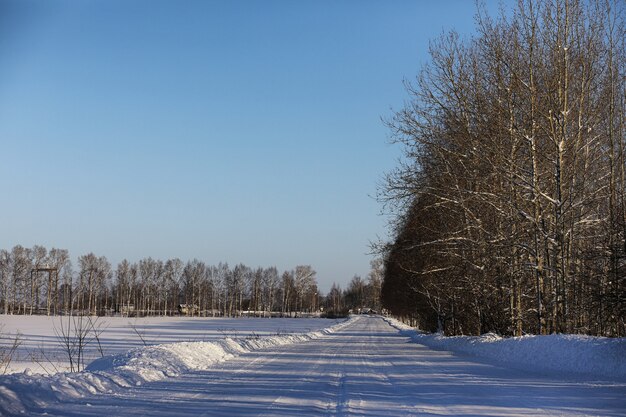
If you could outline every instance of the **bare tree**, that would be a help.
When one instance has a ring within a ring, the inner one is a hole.
[[[79,372],[84,369],[85,353],[85,348],[93,339],[93,335],[90,335],[92,328],[88,317],[81,315],[75,316],[68,315],[68,316],[59,318],[58,325],[53,328],[58,342],[68,359],[70,366],[70,372]]]
[[[3,248],[0,252],[0,287],[3,295],[2,300],[4,314],[9,314],[12,310],[12,291],[14,291],[14,287],[12,278],[11,263],[11,253]]]
[[[34,314],[45,310],[48,315],[62,314],[70,316],[98,316],[108,314],[133,315],[168,315],[176,313],[183,300],[185,314],[198,315],[238,315],[247,309],[267,315],[278,309],[284,313],[296,311],[318,311],[320,297],[313,267],[299,266],[283,275],[282,282],[276,267],[252,269],[241,263],[231,270],[225,262],[212,267],[196,259],[185,264],[178,258],[165,261],[145,257],[135,264],[123,259],[113,272],[106,257],[89,253],[78,258],[78,272],[74,274],[68,250],[54,248],[49,251],[40,245],[31,250],[18,245],[10,251],[0,249],[0,306],[5,313]],[[66,350],[77,358],[79,344],[94,338],[98,342],[100,333],[96,327],[97,319],[87,318],[85,323],[69,321],[59,323],[58,338]],[[89,339],[83,333],[86,326],[91,332]]]
[[[282,307],[281,311],[283,315],[287,313],[290,315],[293,310],[294,289],[295,285],[294,279],[294,275],[292,271],[285,271],[282,275]]]
[[[385,305],[424,321],[432,327],[442,325],[448,333],[479,333],[491,330],[510,334],[568,332],[620,335],[625,333],[623,302],[617,301],[624,292],[625,238],[623,225],[624,155],[624,12],[621,4],[609,1],[545,0],[521,0],[511,18],[505,14],[493,19],[479,9],[477,21],[479,37],[465,42],[455,33],[446,34],[431,44],[431,60],[414,83],[407,85],[412,101],[388,122],[396,141],[404,146],[406,159],[388,178],[381,198],[397,216],[393,225],[396,240],[387,247],[383,293]]]
[[[164,266],[163,280],[162,289],[165,289],[165,315],[174,311],[179,303],[179,299],[181,290],[181,278],[183,274],[184,264],[180,259],[176,258],[167,261]]]
[[[6,374],[15,355],[18,349],[22,342],[22,335],[18,332],[13,336],[9,336],[4,333],[4,325],[0,325],[0,340],[6,339],[10,342],[8,344],[0,343],[0,374]]]
[[[316,277],[316,273],[310,265],[299,265],[295,267],[294,275],[295,307],[296,311],[311,311],[313,308],[311,301],[314,300],[310,297],[317,293]]]
[[[263,307],[264,311],[273,312],[276,306],[276,302],[278,297],[278,293],[280,285],[279,275],[278,271],[276,267],[271,267],[263,270],[263,274],[262,279],[264,296],[263,297],[264,302]]]

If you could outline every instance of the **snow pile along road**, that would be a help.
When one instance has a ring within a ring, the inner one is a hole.
[[[494,361],[512,367],[539,372],[556,372],[568,374],[583,374],[616,379],[626,379],[626,338],[610,338],[579,335],[531,335],[519,337],[504,338],[491,333],[480,336],[455,336],[447,337],[440,334],[431,334],[421,333],[415,329],[395,319],[385,318],[388,323],[402,331],[404,335],[410,336],[414,342],[439,350],[457,352]]]
[[[98,393],[111,393],[121,388],[125,388],[180,375],[187,372],[207,369],[213,365],[251,351],[313,340],[342,329],[356,318],[352,318],[325,329],[304,333],[262,337],[250,337],[243,339],[226,338],[222,340],[207,342],[186,342],[166,344],[133,349],[124,354],[105,357],[92,362],[85,371],[74,373],[60,373],[50,376],[35,374],[29,371],[0,377],[0,415],[22,414],[29,410],[37,410],[46,404]]]
[[[280,334],[303,333],[322,329],[338,322],[334,320],[322,320],[318,318],[281,318],[268,320],[246,317],[233,318],[215,317],[160,316],[156,317],[100,317],[94,318],[70,316],[9,315],[0,314],[0,351],[10,349],[17,337],[19,343],[4,374],[21,373],[28,369],[36,373],[46,374],[71,371],[64,343],[58,335],[62,329],[88,327],[94,326],[82,353],[83,363],[88,364],[103,356],[122,354],[132,349],[169,343],[218,341],[228,337],[239,339],[251,336],[271,336]],[[99,334],[97,342],[93,337],[96,333]]]

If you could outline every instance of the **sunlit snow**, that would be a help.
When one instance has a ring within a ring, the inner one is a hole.
[[[482,357],[479,350],[469,351],[466,346],[477,345],[476,338],[451,338],[449,348],[456,349],[465,344],[465,352],[444,351],[438,336],[419,336],[394,321],[377,317],[358,316],[326,330],[316,330],[304,333],[233,339],[217,339],[210,342],[187,342],[139,348],[93,362],[85,372],[60,374],[44,377],[21,373],[0,378],[0,411],[7,415],[90,416],[119,415],[180,416],[310,416],[324,415],[345,416],[525,416],[548,415],[587,416],[624,416],[626,409],[626,377],[595,371],[621,366],[623,357],[615,356],[603,357],[589,353],[601,345],[584,338],[545,338],[545,347],[557,340],[556,346],[569,358],[592,357],[607,363],[602,366],[578,374],[575,369],[544,368],[541,351],[533,351],[536,358],[534,365],[520,369],[516,355],[535,348],[531,343],[524,349],[511,349],[497,337],[484,337],[480,343],[492,345],[511,356],[500,355],[498,362]],[[622,339],[604,339],[606,345],[623,343]],[[441,344],[435,350],[419,342]],[[568,347],[568,339],[576,342]]]

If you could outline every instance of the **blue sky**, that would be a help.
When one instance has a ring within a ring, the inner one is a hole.
[[[384,173],[394,167],[401,149],[388,144],[388,132],[381,121],[407,100],[401,80],[413,78],[427,59],[428,41],[451,28],[466,36],[473,32],[474,1],[166,1],[140,0],[62,1],[0,0],[0,186],[2,190],[0,248],[9,249],[16,244],[68,248],[73,258],[91,251],[116,263],[125,258],[134,261],[143,257],[197,259],[212,263],[224,262],[289,269],[307,263],[316,269],[321,289],[326,292],[334,281],[344,286],[354,274],[366,275],[369,269],[369,242],[388,235],[380,206],[373,198]]]

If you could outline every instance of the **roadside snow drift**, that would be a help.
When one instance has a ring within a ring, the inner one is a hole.
[[[147,382],[155,381],[193,371],[207,369],[213,365],[250,351],[313,340],[338,330],[348,325],[352,318],[328,328],[311,332],[265,337],[251,337],[239,340],[230,338],[209,342],[188,342],[165,344],[134,349],[122,354],[101,358],[91,363],[84,372],[72,373],[60,373],[50,376],[35,374],[27,370],[23,373],[0,377],[0,415],[24,414],[29,410],[37,410],[52,402],[61,402],[67,399],[98,393],[111,393],[121,388],[140,385]]]
[[[175,316],[131,317],[84,317],[86,320],[76,322],[77,316],[5,315],[0,313],[0,354],[9,350],[17,337],[19,345],[12,355],[5,374],[22,373],[28,368],[34,373],[48,374],[71,371],[64,342],[59,334],[77,324],[89,327],[93,324],[93,329],[89,333],[82,354],[83,363],[87,364],[103,356],[122,354],[131,349],[170,343],[187,342],[208,342],[221,340],[227,337],[238,339],[254,336],[268,336],[315,331],[328,327],[337,321],[315,318],[281,318],[263,319],[248,317],[197,317]]]
[[[457,352],[494,361],[511,367],[539,372],[575,374],[583,374],[614,379],[626,379],[626,338],[610,338],[579,335],[547,335],[543,336],[531,335],[519,337],[504,338],[491,333],[480,336],[455,336],[447,337],[440,334],[425,334],[395,319],[385,318],[388,323],[397,328],[405,335],[410,336],[413,341],[433,349]]]

